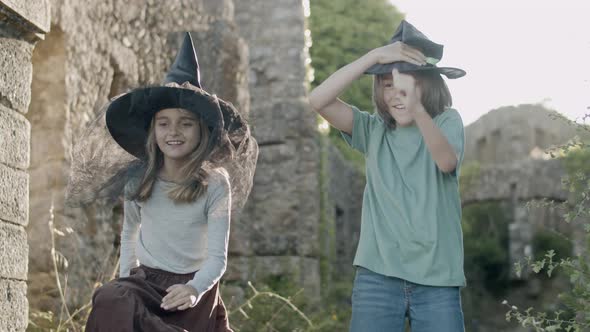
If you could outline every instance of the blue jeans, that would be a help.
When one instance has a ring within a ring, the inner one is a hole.
[[[398,278],[385,276],[361,267],[357,267],[352,296],[352,315],[350,332],[404,332],[406,316],[409,320],[412,332],[464,332],[464,324],[459,287],[438,287],[419,285]]]

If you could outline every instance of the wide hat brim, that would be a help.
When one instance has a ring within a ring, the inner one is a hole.
[[[115,141],[125,150],[136,157],[141,159],[145,157],[145,148],[151,122],[154,116],[158,111],[169,108],[181,108],[192,112],[205,122],[211,131],[210,140],[211,145],[218,143],[225,127],[236,125],[229,122],[233,119],[241,119],[233,105],[223,101],[201,89],[194,87],[190,89],[181,87],[159,86],[135,89],[114,99],[109,105],[106,111],[106,122],[108,130]],[[228,118],[228,124],[224,127],[224,118]]]
[[[466,72],[462,69],[451,67],[437,67],[436,63],[442,59],[444,51],[444,46],[434,42],[406,20],[402,20],[389,42],[391,44],[398,42],[402,42],[422,52],[427,58],[427,64],[423,66],[419,66],[403,61],[385,64],[375,64],[365,71],[366,74],[378,75],[385,74],[390,74],[395,67],[401,73],[405,73],[423,71],[434,71],[445,76],[450,79],[455,79],[465,76]]]
[[[386,74],[392,74],[393,69],[397,69],[400,73],[404,73],[424,71],[434,71],[440,74],[445,76],[450,79],[454,79],[462,77],[466,75],[466,71],[462,69],[453,67],[439,67],[429,64],[422,66],[420,66],[405,62],[394,62],[396,63],[382,64],[377,64],[372,66],[364,72],[367,74],[377,75]]]

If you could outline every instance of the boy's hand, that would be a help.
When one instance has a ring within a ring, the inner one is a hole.
[[[194,287],[184,284],[176,284],[171,286],[166,290],[168,293],[162,300],[161,307],[166,310],[185,310],[196,305],[198,296],[199,295],[197,291]]]
[[[426,64],[426,57],[418,50],[403,43],[398,41],[398,42],[377,48],[371,51],[371,52],[375,58],[376,63],[385,64],[402,61],[410,63],[421,66]]]
[[[416,81],[411,75],[399,73],[397,69],[392,70],[393,81],[393,85],[396,90],[396,93],[398,97],[412,116],[414,118],[418,115],[426,111],[422,104],[421,99],[422,92],[420,88],[416,85]]]

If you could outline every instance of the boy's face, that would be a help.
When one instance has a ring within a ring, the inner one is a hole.
[[[156,113],[154,126],[156,142],[165,157],[174,160],[180,160],[184,159],[197,147],[200,140],[200,130],[199,121],[194,114],[186,110],[178,108],[162,109]]]
[[[388,111],[396,122],[398,126],[403,127],[414,125],[414,116],[412,108],[416,92],[415,80],[411,75],[399,73],[397,69],[393,69],[392,75],[388,75],[382,80],[383,96],[384,101],[388,108]]]

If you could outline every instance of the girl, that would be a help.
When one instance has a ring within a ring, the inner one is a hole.
[[[442,57],[442,46],[432,42],[407,22],[403,21],[394,35],[390,44],[373,50],[337,71],[310,93],[310,103],[313,109],[342,133],[347,142],[366,156],[367,181],[363,201],[361,233],[354,263],[357,268],[353,289],[351,331],[404,331],[405,321],[408,317],[413,332],[442,331],[464,331],[459,288],[464,286],[461,209],[458,187],[458,171],[463,156],[464,134],[462,121],[457,111],[451,108],[451,96],[441,74],[451,78],[461,77],[466,73],[461,69],[436,67],[434,63]],[[377,114],[362,112],[336,98],[343,90],[364,72],[375,74],[373,98]]]
[[[124,174],[124,221],[121,235],[120,276],[96,290],[93,296],[93,305],[85,331],[230,331],[225,307],[219,295],[219,281],[226,268],[229,233],[232,207],[232,191],[237,192],[238,206],[242,205],[250,190],[257,152],[257,146],[246,123],[232,105],[216,98],[200,88],[198,63],[190,35],[186,34],[182,48],[166,78],[164,86],[137,89],[116,98],[106,108],[106,123],[109,133],[117,144],[135,158],[129,167],[123,167],[98,192],[113,192]],[[223,166],[227,167],[233,178],[241,176],[237,181],[239,191],[231,187],[229,174]]]

